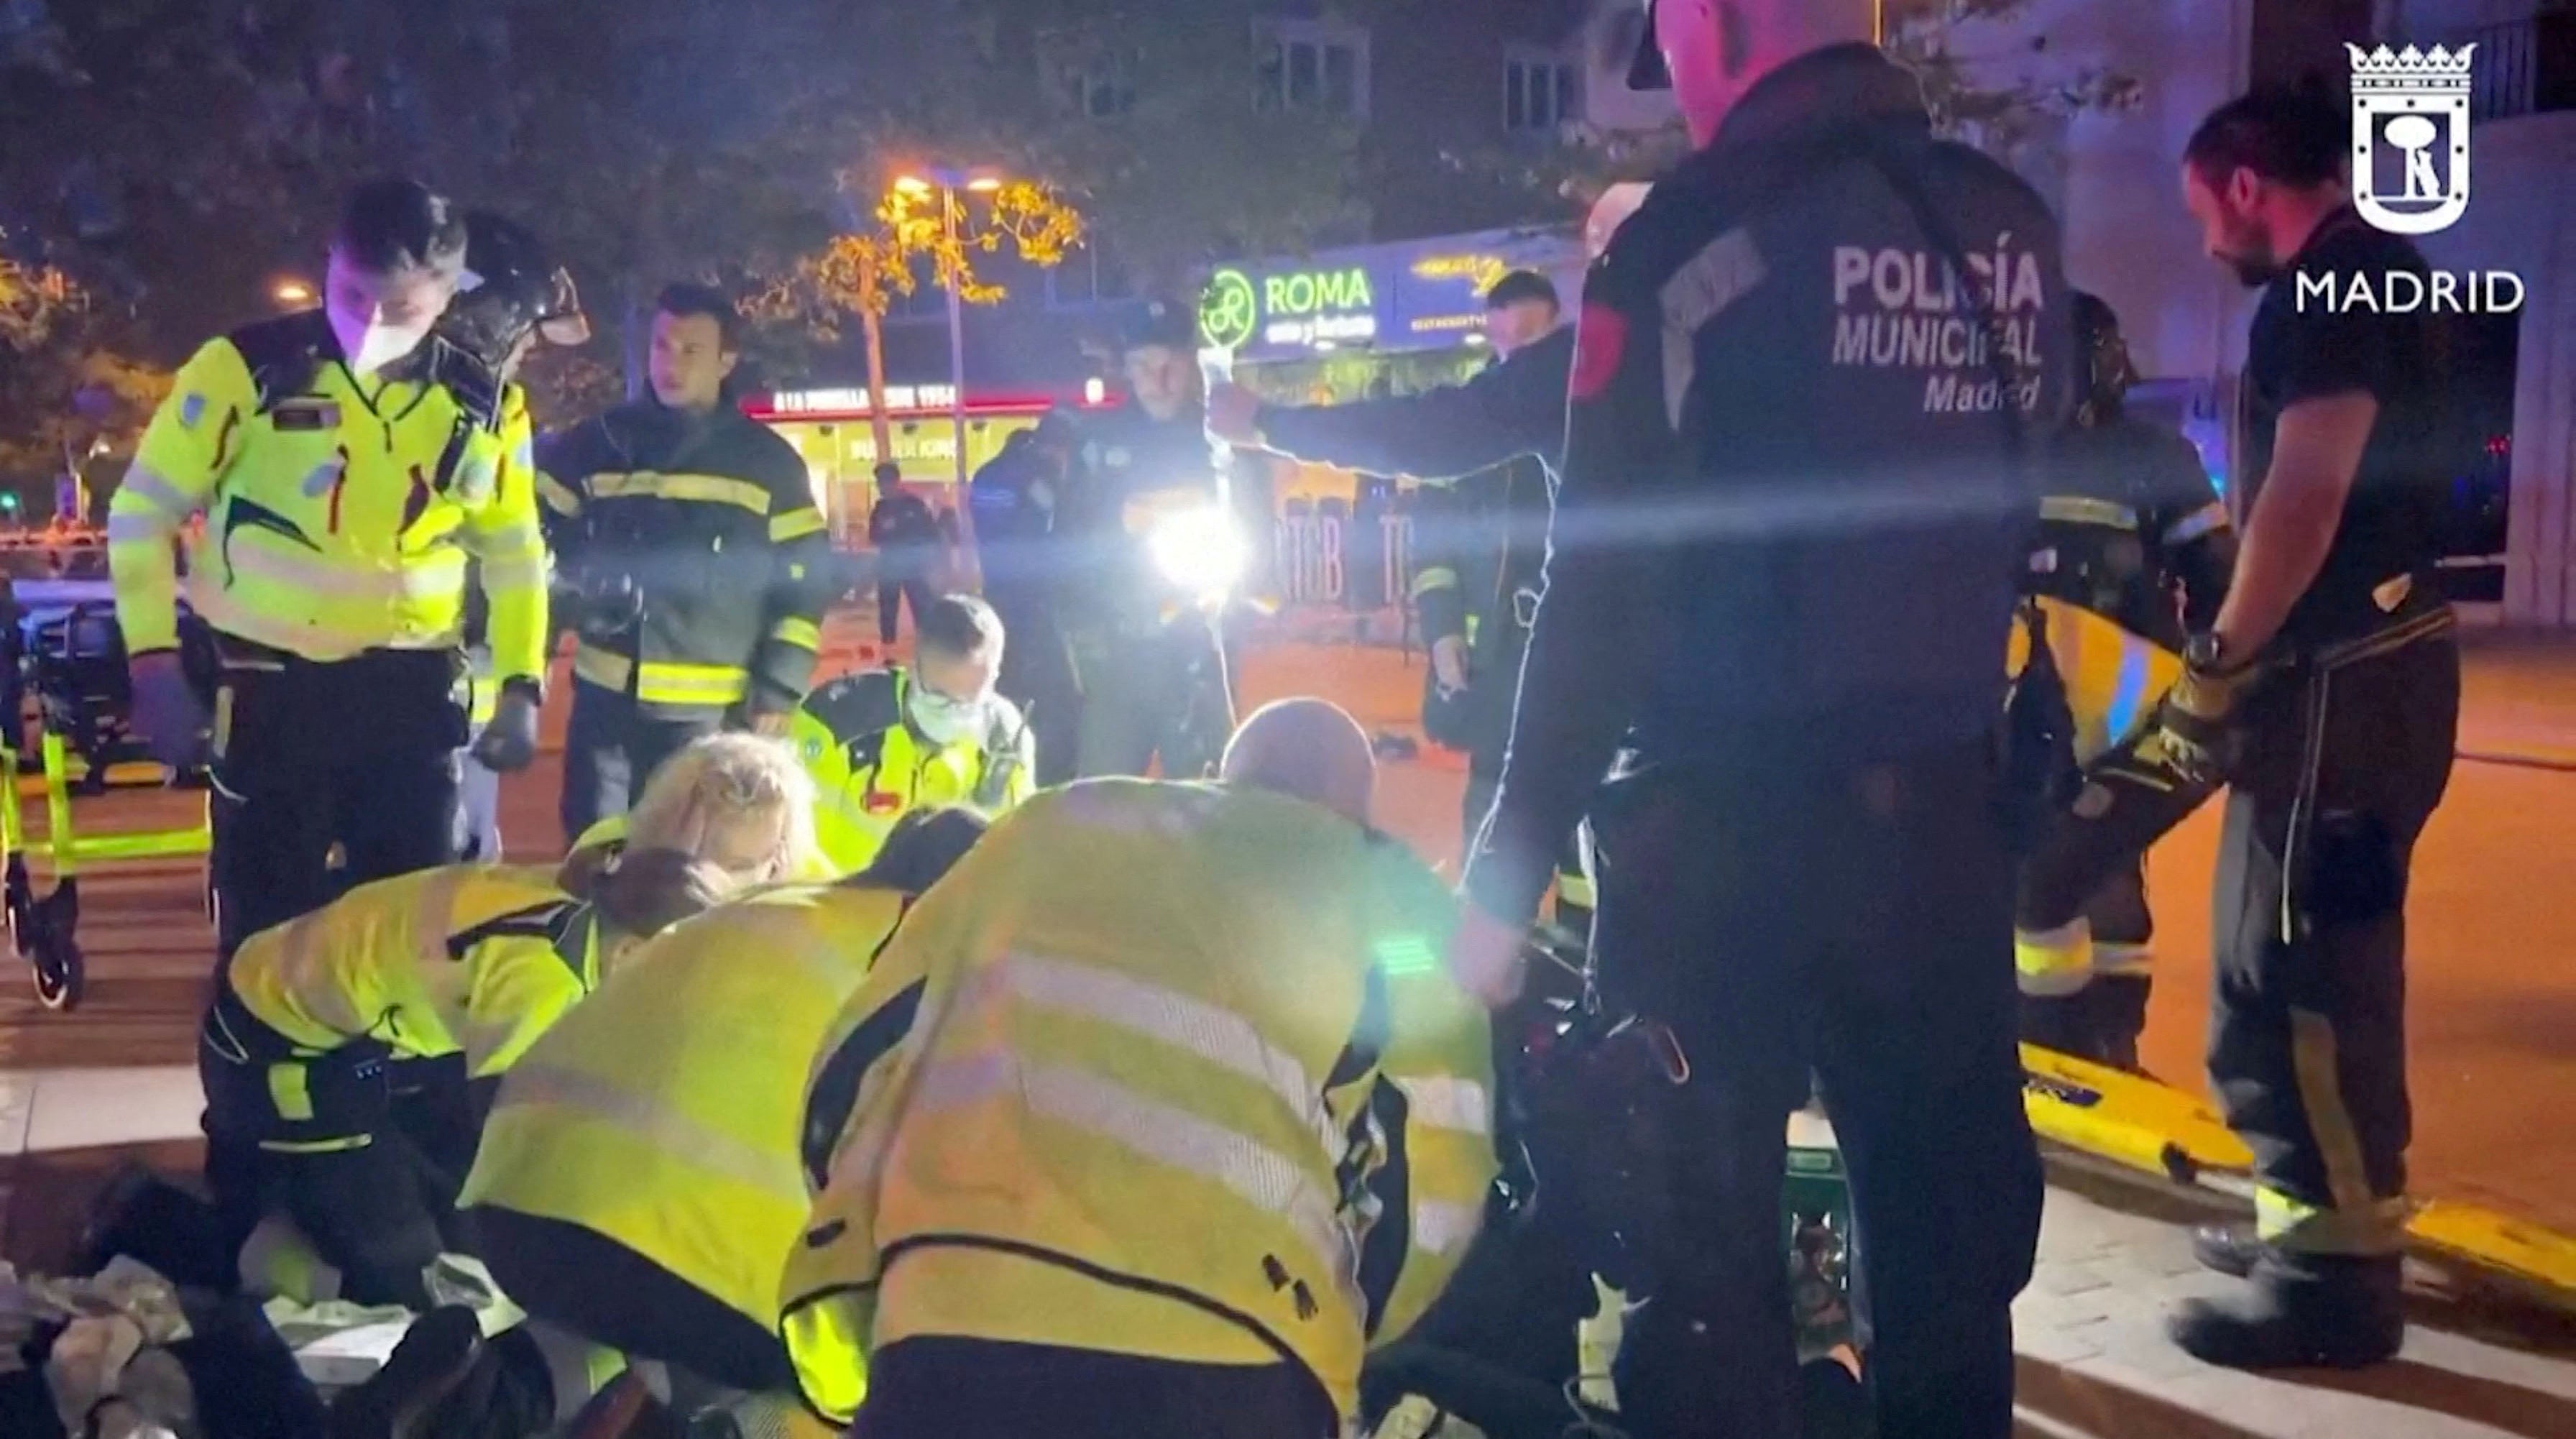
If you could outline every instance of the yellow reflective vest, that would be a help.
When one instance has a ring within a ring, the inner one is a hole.
[[[559,891],[548,868],[459,865],[419,871],[361,886],[326,907],[246,940],[225,973],[232,994],[249,1014],[298,1047],[324,1053],[356,1040],[382,1041],[397,1058],[435,1058],[462,1053],[470,1077],[500,1074],[598,983],[600,955],[596,920],[590,908]]]
[[[614,979],[546,1035],[502,1083],[461,1201],[579,1225],[625,1247],[766,1328],[775,1323],[781,1269],[803,1229],[810,1199],[798,1164],[806,1079],[828,1028],[858,986],[908,901],[892,891],[845,886],[791,886],[753,896],[668,931],[629,956]]]
[[[817,787],[816,832],[821,849],[834,871],[851,874],[871,864],[896,820],[915,809],[962,804],[995,816],[1025,800],[1035,787],[1034,739],[1014,705],[993,696],[984,734],[943,746],[935,745],[908,721],[906,705],[913,680],[903,668],[892,667],[845,676],[815,691],[792,718],[789,736]]]
[[[918,902],[832,1030],[809,1093],[805,1166],[821,1187],[807,1233],[787,1263],[782,1324],[809,1406],[845,1422],[863,1397],[865,1354],[919,1335],[956,1335],[1211,1363],[1298,1363],[1349,1411],[1366,1349],[1402,1335],[1446,1284],[1476,1230],[1493,1173],[1489,1023],[1484,1010],[1452,983],[1442,959],[1458,909],[1433,874],[1397,843],[1295,800],[1213,786],[1109,779],[1042,793],[1001,820],[953,872]]]
[[[315,661],[340,660],[374,649],[445,649],[461,643],[469,557],[480,561],[496,678],[542,680],[547,630],[546,567],[524,395],[509,386],[489,423],[472,416],[448,387],[428,377],[430,348],[379,376],[359,379],[343,363],[325,317],[313,311],[251,326],[205,345],[179,371],[110,507],[108,536],[119,623],[130,652],[172,648],[176,644],[177,540],[194,515],[207,521],[191,547],[187,599],[218,632]]]

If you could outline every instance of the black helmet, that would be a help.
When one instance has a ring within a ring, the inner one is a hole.
[[[505,368],[522,341],[533,331],[549,344],[581,345],[590,334],[570,272],[554,262],[530,230],[499,215],[478,211],[467,215],[467,252],[458,294],[438,323],[439,337],[498,372]]]
[[[2077,291],[2073,299],[2079,354],[2085,367],[2080,400],[2096,421],[2118,414],[2124,394],[2141,379],[2130,354],[2116,312],[2098,295]]]
[[[1198,316],[1195,308],[1157,300],[1147,304],[1130,319],[1120,334],[1121,352],[1157,346],[1193,353],[1199,346]]]

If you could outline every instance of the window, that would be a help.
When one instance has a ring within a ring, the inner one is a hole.
[[[1085,309],[1098,305],[1116,303],[1133,297],[1133,287],[1115,256],[1103,254],[1097,243],[1070,250],[1059,265],[1046,272],[1046,300],[1050,309]]]
[[[1515,133],[1555,133],[1561,126],[1581,119],[1579,69],[1564,57],[1542,53],[1518,54],[1507,60],[1504,111],[1504,128]]]
[[[1132,112],[1135,102],[1134,78],[1137,58],[1132,52],[1098,51],[1079,61],[1066,64],[1061,73],[1064,101],[1072,114],[1091,120],[1111,119]]]
[[[1368,110],[1368,48],[1366,32],[1355,28],[1314,22],[1284,21],[1270,25],[1263,31],[1258,73],[1258,106],[1267,113],[1294,110],[1363,118]]]

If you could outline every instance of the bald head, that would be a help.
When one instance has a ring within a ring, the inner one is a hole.
[[[1258,710],[1238,727],[1223,756],[1220,777],[1227,784],[1277,793],[1324,807],[1366,826],[1370,821],[1375,774],[1374,755],[1367,735],[1349,714],[1325,700],[1305,698],[1277,701]]]

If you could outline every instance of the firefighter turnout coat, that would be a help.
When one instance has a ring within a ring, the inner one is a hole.
[[[713,717],[738,706],[783,713],[801,701],[812,681],[821,641],[820,618],[832,586],[826,526],[801,457],[779,436],[728,407],[693,417],[648,399],[617,408],[548,442],[538,459],[547,530],[561,565],[578,589],[587,577],[616,574],[640,604],[640,615],[614,630],[585,621],[574,670],[582,681],[635,697],[643,712],[672,719]]]
[[[833,1030],[809,1094],[804,1161],[820,1198],[786,1273],[783,1329],[810,1405],[845,1422],[863,1397],[865,1354],[915,1336],[952,1335],[1211,1363],[1296,1363],[1348,1412],[1366,1350],[1403,1334],[1446,1284],[1476,1231],[1494,1169],[1489,1021],[1441,964],[1457,905],[1430,871],[1399,845],[1317,808],[1272,795],[1208,786],[1106,778],[1043,793],[1004,818],[948,877],[921,899]]]

